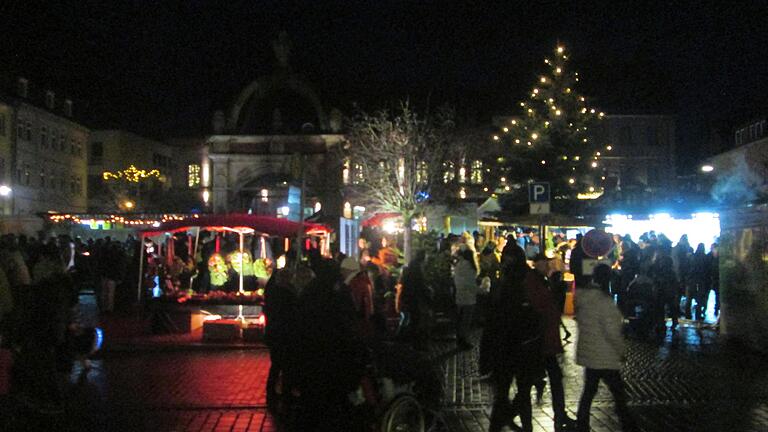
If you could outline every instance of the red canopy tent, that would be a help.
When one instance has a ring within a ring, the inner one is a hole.
[[[301,223],[279,218],[246,214],[224,214],[220,215],[192,215],[182,220],[173,220],[164,222],[153,228],[141,231],[142,244],[145,237],[161,236],[167,233],[178,233],[196,229],[198,238],[201,230],[221,232],[234,232],[240,236],[240,252],[243,252],[243,236],[247,234],[265,237],[284,237],[288,238],[296,236],[300,233],[300,229],[303,224],[303,234],[325,237],[324,248],[329,247],[327,237],[332,230],[324,224],[308,222]],[[143,274],[143,260],[144,246],[140,250],[139,300],[141,297],[141,290]],[[169,256],[173,251],[171,246],[166,252]],[[241,270],[240,291],[242,291],[242,272]],[[196,238],[194,250],[196,252],[198,240]],[[169,245],[174,244],[170,240]]]
[[[192,228],[204,228],[214,231],[238,231],[238,227],[253,230],[254,234],[282,237],[290,237],[298,234],[301,224],[287,219],[245,214],[225,214],[223,215],[206,215],[192,216],[183,220],[174,220],[162,223],[158,226],[142,231],[143,236],[154,236],[166,233],[184,232]],[[326,226],[318,223],[304,222],[304,234],[328,235],[332,231]]]
[[[378,227],[382,225],[386,219],[391,219],[400,218],[402,214],[395,212],[388,212],[384,213],[378,213],[367,219],[362,222],[362,227]]]

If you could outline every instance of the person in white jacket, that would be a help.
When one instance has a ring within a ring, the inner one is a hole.
[[[578,431],[589,431],[590,411],[592,402],[597,392],[600,379],[606,384],[613,395],[617,413],[623,431],[637,431],[634,421],[627,408],[627,399],[620,373],[624,354],[624,339],[622,333],[623,317],[619,309],[614,303],[609,293],[611,270],[609,266],[602,264],[594,268],[592,282],[585,287],[577,290],[576,299],[576,318],[578,326],[578,336],[576,344],[576,363],[586,368],[583,392],[579,404],[577,415]]]

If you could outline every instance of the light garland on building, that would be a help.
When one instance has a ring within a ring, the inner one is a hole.
[[[139,169],[133,165],[131,165],[126,169],[114,172],[106,171],[102,173],[103,179],[108,181],[113,180],[123,180],[134,183],[137,183],[145,179],[154,177],[159,179],[161,175],[160,171],[156,169],[148,170]]]
[[[150,214],[130,216],[126,216],[118,214],[50,214],[47,219],[53,223],[69,223],[79,225],[89,225],[109,223],[133,227],[145,227],[158,226],[159,224],[171,221],[180,221],[192,218],[199,218],[199,214],[194,214],[190,215],[186,214]]]

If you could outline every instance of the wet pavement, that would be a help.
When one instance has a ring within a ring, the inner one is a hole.
[[[66,414],[46,415],[3,411],[1,430],[177,431],[276,431],[275,421],[266,413],[264,389],[269,363],[268,352],[262,349],[234,350],[170,350],[107,351],[93,362],[93,369],[83,376],[76,367],[67,388]],[[713,328],[700,329],[689,323],[674,334],[670,332],[661,345],[632,341],[628,343],[627,363],[622,372],[626,382],[632,411],[644,431],[768,431],[768,375],[766,358],[724,345]],[[477,350],[457,352],[453,342],[447,339],[432,343],[431,354],[439,363],[445,379],[445,407],[441,414],[445,431],[487,431],[491,388],[477,374]],[[574,344],[568,344],[563,359],[567,408],[574,417],[582,384],[582,369],[574,364]],[[619,431],[610,395],[602,385],[591,410],[593,431]],[[536,431],[553,431],[550,394],[545,390],[542,404],[534,409]],[[575,334],[575,323],[567,318],[567,324]]]

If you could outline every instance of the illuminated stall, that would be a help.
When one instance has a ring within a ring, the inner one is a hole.
[[[673,213],[661,212],[650,214],[613,214],[607,215],[605,221],[606,231],[624,236],[629,235],[635,242],[645,233],[653,232],[657,235],[663,234],[676,245],[683,234],[688,236],[689,243],[695,248],[697,244],[703,243],[707,251],[720,235],[720,218],[718,213],[710,212],[682,213]]]
[[[149,298],[162,322],[162,326],[171,331],[187,332],[198,328],[209,321],[217,321],[229,317],[241,324],[264,322],[261,312],[263,301],[263,289],[274,267],[281,268],[284,264],[284,253],[294,247],[296,239],[300,238],[302,251],[317,249],[323,255],[329,255],[329,229],[324,225],[306,222],[302,224],[284,219],[253,215],[235,214],[231,215],[200,215],[181,220],[171,220],[141,232],[140,267],[137,291],[138,299]],[[172,278],[176,267],[184,268],[185,262],[194,265],[189,284],[181,285]],[[206,285],[193,283],[197,278],[206,278]],[[276,258],[272,250],[279,250],[283,256]],[[206,234],[206,248],[201,242]],[[178,258],[183,255],[186,261]],[[226,323],[235,327],[233,322]]]

